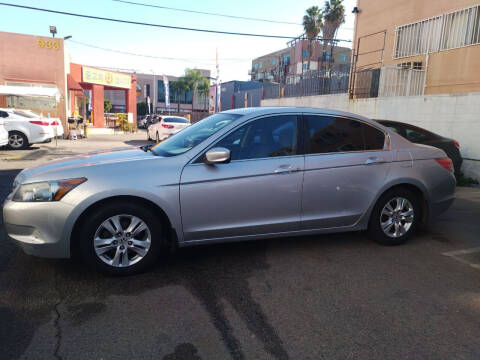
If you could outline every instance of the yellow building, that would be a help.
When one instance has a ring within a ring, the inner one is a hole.
[[[355,10],[356,15],[352,75],[350,86],[350,94],[355,97],[395,96],[476,92],[480,92],[480,0],[358,0]]]

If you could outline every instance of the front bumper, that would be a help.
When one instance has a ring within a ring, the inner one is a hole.
[[[70,238],[64,234],[65,223],[73,208],[70,204],[65,203],[61,201],[55,202],[15,202],[7,199],[3,205],[3,219],[7,236],[23,249],[27,254],[41,257],[54,258],[70,258]]]

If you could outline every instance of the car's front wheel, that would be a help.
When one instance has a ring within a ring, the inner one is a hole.
[[[370,237],[379,243],[385,245],[399,245],[407,241],[408,239],[415,231],[421,218],[421,210],[420,201],[417,195],[408,189],[402,188],[395,188],[383,194],[377,202],[371,214],[368,231]]]
[[[154,216],[150,210],[138,204],[121,202],[113,202],[95,210],[83,225],[79,239],[80,252],[84,261],[101,271],[115,275],[128,275],[140,272],[152,265],[159,256],[161,248],[162,234],[162,225],[158,218]]]
[[[27,137],[22,133],[18,131],[10,131],[8,134],[8,147],[11,149],[18,150],[28,148],[29,144]]]

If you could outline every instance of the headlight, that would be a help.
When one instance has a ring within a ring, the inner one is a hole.
[[[86,178],[77,178],[75,179],[71,179],[25,184],[19,186],[13,197],[13,201],[24,202],[34,202],[57,201],[61,200],[69,191],[87,180]]]

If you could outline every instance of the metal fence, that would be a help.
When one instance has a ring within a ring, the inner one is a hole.
[[[286,83],[286,84],[266,82],[264,84],[264,99],[274,99],[282,97],[297,97],[341,93],[345,93],[348,91],[349,83],[349,69],[344,69],[344,71],[318,71],[303,75],[298,75],[294,77],[290,77],[290,83]]]
[[[419,69],[390,66],[385,66],[380,68],[359,70],[354,74],[354,78],[352,86],[353,93],[353,97],[358,98],[384,97],[393,96],[409,96],[422,95],[424,90],[426,71],[423,69]]]
[[[378,96],[382,97],[389,96],[407,96],[422,95],[424,91],[425,78],[426,74],[425,70],[409,68],[405,69],[396,67],[382,67],[381,69],[379,83]]]

